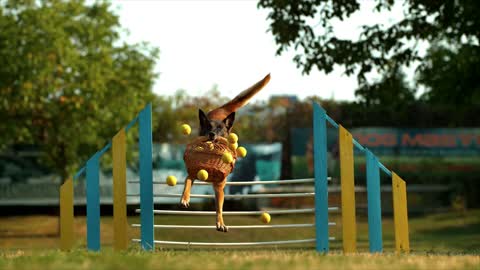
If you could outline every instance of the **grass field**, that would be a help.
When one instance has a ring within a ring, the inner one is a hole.
[[[410,217],[410,236],[412,252],[410,255],[398,255],[394,254],[393,223],[391,217],[384,217],[383,230],[385,252],[381,255],[368,255],[368,229],[365,217],[358,217],[358,254],[344,256],[341,251],[341,226],[331,228],[331,234],[338,239],[331,243],[331,253],[327,255],[316,254],[312,245],[280,247],[262,247],[235,249],[205,248],[184,248],[158,247],[155,253],[142,252],[136,244],[132,244],[128,251],[116,253],[112,250],[113,230],[111,217],[102,217],[101,233],[102,237],[102,253],[85,252],[85,217],[76,217],[75,232],[78,239],[75,250],[68,252],[57,251],[58,240],[55,236],[57,223],[56,218],[51,216],[0,217],[0,269],[200,269],[375,269],[480,269],[480,210],[461,213],[434,214],[424,217]],[[231,230],[228,234],[219,233],[213,230],[156,230],[156,239],[184,241],[222,241],[226,242],[247,241],[265,241],[287,239],[313,238],[314,234],[311,228],[299,229],[253,230]],[[202,217],[186,218],[164,216],[157,217],[156,223],[171,224],[212,224],[212,217]],[[298,215],[289,217],[273,216],[272,224],[312,222],[312,215]],[[227,224],[259,224],[257,217],[226,217]],[[139,236],[139,229],[130,227],[129,236],[134,239]],[[132,217],[128,222],[136,223],[139,219]],[[333,216],[333,220],[338,220],[339,216]]]

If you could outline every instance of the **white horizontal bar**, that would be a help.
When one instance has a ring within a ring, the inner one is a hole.
[[[314,227],[316,224],[280,224],[278,225],[236,225],[228,226],[229,229],[260,229],[281,228],[297,228]],[[216,226],[204,225],[154,225],[154,228],[169,229],[216,229]],[[136,227],[140,228],[142,224],[132,224],[132,227]],[[334,226],[337,224],[334,222],[329,222],[328,226]]]
[[[187,242],[169,241],[165,241],[155,240],[154,243],[157,244],[178,245],[195,246],[247,246],[270,245],[290,244],[307,243],[311,243],[316,242],[316,239],[302,239],[300,240],[287,240],[279,241],[257,242]],[[133,242],[140,242],[140,239],[132,239]],[[329,240],[335,240],[335,237],[329,237]]]
[[[270,214],[289,214],[310,213],[314,213],[316,208],[307,208],[305,209],[298,209],[280,210],[258,211],[229,211],[223,212],[224,216],[247,215],[258,215],[266,212]],[[153,210],[154,214],[175,215],[199,215],[203,216],[210,215],[216,215],[216,211],[188,211],[166,210]],[[340,209],[337,207],[329,207],[328,210],[331,211],[337,211]],[[140,209],[136,209],[135,212],[140,214]]]
[[[315,193],[311,192],[313,193],[289,193],[267,194],[243,194],[225,195],[224,198],[227,199],[231,199],[254,198],[269,198],[292,197],[314,197]],[[154,194],[154,197],[176,197],[180,198],[183,194],[164,193],[162,194]],[[215,198],[215,195],[201,194],[192,194],[191,193],[190,198]],[[127,194],[127,196],[132,197],[138,197],[141,195],[137,194]]]
[[[226,185],[229,186],[255,185],[281,184],[288,184],[309,183],[314,183],[314,178],[306,178],[304,179],[299,179],[279,180],[257,181],[247,181],[231,182],[227,182]],[[200,181],[196,181],[195,180],[194,185],[211,185],[212,183]],[[167,184],[166,181],[153,181],[153,184]],[[140,183],[140,181],[138,180],[130,180],[132,181],[128,181],[128,183]],[[183,182],[178,182],[177,185],[182,185],[185,183]],[[328,181],[331,181],[331,177],[328,177]]]

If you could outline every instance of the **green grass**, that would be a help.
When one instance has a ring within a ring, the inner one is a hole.
[[[53,251],[40,252],[34,255],[19,253],[13,254],[0,261],[0,268],[5,270],[14,269],[137,269],[276,269],[353,269],[357,270],[368,269],[449,269],[478,269],[480,262],[479,256],[466,255],[458,256],[436,255],[400,255],[388,254],[380,255],[360,254],[344,256],[338,253],[326,255],[321,255],[309,250],[269,250],[205,251],[187,251],[171,250],[154,253],[148,253],[136,251],[131,251],[123,253],[115,253],[109,250],[98,254],[84,251],[76,251],[68,253],[61,253]]]
[[[341,227],[332,228],[331,233],[339,239],[331,244],[331,253],[327,255],[316,254],[312,245],[306,245],[282,247],[262,247],[235,249],[205,248],[181,248],[157,247],[157,253],[142,252],[136,244],[131,244],[129,250],[124,252],[114,252],[111,247],[113,232],[111,217],[102,217],[101,233],[102,237],[102,252],[98,253],[85,251],[85,217],[77,217],[75,223],[75,232],[78,239],[76,248],[70,252],[57,251],[58,241],[57,237],[41,237],[56,232],[56,218],[41,216],[0,218],[0,269],[200,269],[372,269],[480,269],[480,210],[461,213],[431,214],[425,217],[410,217],[410,238],[412,251],[411,255],[396,255],[394,250],[393,223],[391,217],[383,217],[384,254],[368,255],[368,229],[365,216],[358,215],[358,254],[344,255],[341,251]],[[314,236],[312,229],[242,230],[232,230],[228,233],[220,233],[213,230],[177,230],[165,229],[156,231],[156,239],[184,241],[223,241],[227,242],[246,241],[266,241],[284,239],[310,238]],[[212,224],[212,217],[194,217],[184,218],[163,216],[156,218],[156,223],[171,224]],[[273,216],[272,224],[313,222],[311,215],[298,215],[294,217]],[[259,224],[258,217],[226,217],[227,224]],[[139,229],[130,228],[128,233],[130,238],[139,237]],[[138,218],[130,218],[129,223],[136,223]],[[333,219],[339,222],[339,216],[332,216]]]

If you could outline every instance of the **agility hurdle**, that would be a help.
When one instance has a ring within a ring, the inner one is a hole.
[[[186,242],[154,240],[154,229],[212,229],[216,226],[154,224],[153,215],[215,215],[215,211],[175,211],[153,209],[153,197],[176,197],[180,198],[181,194],[153,194],[153,184],[166,184],[166,181],[153,181],[152,166],[151,108],[150,104],[133,120],[113,138],[112,142],[91,157],[85,166],[79,170],[73,179],[76,179],[85,172],[87,181],[87,249],[95,251],[100,250],[100,223],[98,173],[100,156],[112,147],[113,154],[114,228],[114,248],[120,250],[126,249],[128,245],[127,233],[126,200],[127,196],[140,197],[140,209],[134,210],[141,216],[141,223],[130,225],[141,229],[141,239],[131,239],[132,242],[139,242],[144,250],[154,250],[155,244],[168,245],[201,246],[243,246],[276,245],[307,243],[315,243],[317,251],[325,253],[329,251],[329,242],[336,239],[329,235],[329,227],[337,225],[328,220],[329,212],[339,211],[338,207],[328,205],[327,146],[327,122],[339,130],[341,173],[341,201],[343,249],[345,253],[356,252],[356,232],[353,151],[354,146],[366,154],[367,164],[368,219],[370,252],[383,252],[380,195],[380,169],[392,177],[396,250],[409,252],[408,223],[405,182],[393,172],[389,171],[370,151],[359,144],[347,130],[330,118],[319,104],[313,102],[314,154],[315,178],[272,181],[227,182],[226,185],[253,185],[307,183],[314,183],[314,193],[256,194],[226,195],[224,199],[240,199],[286,197],[314,197],[315,208],[268,211],[273,215],[304,213],[315,213],[315,223],[306,224],[256,225],[228,226],[233,229],[259,229],[315,227],[315,239],[292,239],[262,242]],[[140,194],[126,194],[126,185],[125,132],[138,121],[140,127],[139,146],[140,150],[140,181],[128,181],[140,184]],[[73,189],[72,180],[68,180],[61,186],[61,249],[70,249],[73,244]],[[263,211],[225,211],[223,215],[258,215]],[[214,198],[214,195],[191,194],[191,198]],[[204,185],[209,183],[198,182],[194,185]]]
[[[385,167],[371,151],[359,144],[345,128],[334,121],[318,103],[313,103],[314,149],[315,175],[316,179],[315,188],[320,183],[318,196],[315,198],[318,203],[317,211],[320,207],[320,214],[327,215],[325,210],[328,200],[328,192],[326,188],[327,162],[327,129],[326,124],[327,122],[339,131],[338,135],[340,155],[340,175],[341,189],[343,250],[345,253],[356,252],[356,226],[354,180],[354,160],[353,145],[366,155],[367,195],[368,226],[369,232],[369,248],[372,253],[383,251],[381,214],[380,169],[392,178],[392,189],[394,217],[395,243],[397,252],[409,252],[408,220],[406,190],[406,183],[396,174]],[[318,217],[317,222],[322,222],[321,226],[316,227],[321,232],[316,235],[328,235],[327,217]],[[317,251],[328,251],[328,242],[321,238],[317,243]]]
[[[185,246],[251,246],[274,245],[286,245],[304,243],[316,243],[316,238],[309,239],[292,239],[271,241],[259,242],[195,242],[155,240],[154,244]],[[225,199],[239,199],[262,198],[295,197],[314,197],[316,193],[301,193],[262,194],[249,194],[225,195]],[[296,223],[292,224],[264,225],[239,225],[227,226],[231,229],[257,229],[290,228],[296,228],[315,227],[314,223]],[[278,180],[266,181],[227,182],[226,186],[243,185],[287,184],[302,183],[315,183],[315,178],[307,179]],[[189,211],[183,210],[179,211],[169,210],[154,210],[154,215],[182,215],[205,216],[216,216],[216,211]],[[215,229],[217,226],[193,225],[175,225],[155,224],[153,228],[160,229]],[[301,214],[308,213],[316,213],[316,208],[306,208],[302,209],[272,210],[267,212],[271,215]],[[223,216],[241,216],[260,215],[265,211],[224,211]],[[154,197],[175,197],[180,198],[182,194],[174,194],[164,193],[162,194],[154,194]],[[208,198],[213,199],[215,195],[191,194],[190,198]],[[332,212],[338,211],[339,207],[327,207],[327,211]],[[166,181],[153,181],[154,184],[166,185]],[[336,237],[327,236],[327,241],[333,241]],[[211,185],[210,183],[202,182],[198,182],[198,185]],[[335,222],[328,222],[327,226],[336,226]],[[138,224],[132,224],[132,227],[141,227],[144,225]],[[138,197],[140,194],[127,194],[127,196],[133,196]],[[141,239],[132,239],[133,242],[141,242]],[[142,209],[135,209],[136,213],[141,213]],[[127,181],[130,183],[138,183],[141,181]],[[184,183],[178,183],[180,186]]]
[[[128,245],[127,232],[128,225],[127,220],[126,197],[126,132],[138,123],[139,127],[139,161],[140,191],[141,197],[140,201],[142,230],[141,231],[141,244],[143,249],[148,250],[154,249],[153,236],[153,199],[152,180],[153,176],[152,167],[152,111],[151,104],[148,104],[125,128],[121,129],[105,147],[93,155],[86,163],[73,177],[73,181],[77,179],[84,174],[86,178],[87,230],[87,250],[100,251],[100,203],[99,180],[99,159],[107,150],[112,149],[113,159],[113,196],[114,218],[114,247],[118,250],[126,249]],[[73,186],[72,179],[68,179],[62,185],[60,189],[61,250],[70,250],[74,244],[73,229]]]

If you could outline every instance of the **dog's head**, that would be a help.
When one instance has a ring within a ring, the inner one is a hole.
[[[200,125],[199,136],[206,136],[211,141],[215,140],[218,136],[227,137],[231,131],[235,118],[235,112],[230,113],[225,119],[219,120],[209,119],[205,113],[199,108],[199,121]]]

